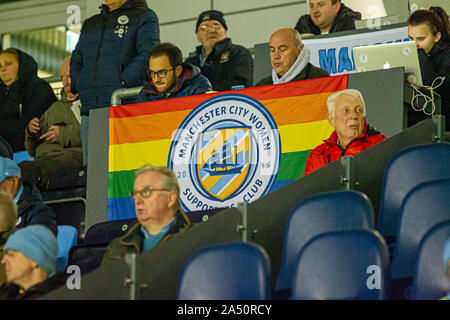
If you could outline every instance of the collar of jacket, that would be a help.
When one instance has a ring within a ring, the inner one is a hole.
[[[22,193],[17,204],[18,208],[18,217],[21,217],[20,213],[23,212],[31,206],[31,201],[37,194],[38,190],[36,186],[30,182],[29,183],[26,179],[22,179],[23,192]]]
[[[231,50],[232,46],[232,40],[229,38],[225,38],[224,40],[217,42],[214,46],[214,48],[210,56],[213,56],[217,54],[221,54],[224,51],[228,49],[229,50]],[[203,51],[203,47],[204,46],[200,45],[196,47],[196,54],[198,58],[199,58]]]
[[[151,77],[148,78],[148,83],[149,89],[144,90],[151,95],[155,95],[155,96],[167,98],[174,95],[189,84],[192,78],[196,76],[200,72],[195,72],[194,66],[186,63],[182,63],[182,74],[178,77],[177,82],[174,88],[168,93],[160,93],[154,85]]]
[[[443,52],[449,50],[450,50],[450,44],[446,44],[441,40],[436,43],[427,55],[432,58],[436,57],[434,56],[438,56]]]
[[[142,248],[145,236],[141,230],[141,223],[136,223],[126,234],[119,239],[119,243],[124,246],[133,247],[135,248],[136,252],[140,253]],[[182,210],[178,210],[175,216],[175,220],[173,224],[172,224],[167,232],[160,241],[160,242],[169,235],[178,232],[182,227],[191,225],[190,221],[186,214]]]
[[[324,140],[325,143],[330,144],[337,145],[340,147],[337,142],[338,138],[336,130],[335,129],[328,139]],[[348,145],[348,146],[354,141],[355,141],[359,139],[366,139],[367,137],[367,133],[368,127],[367,122],[365,122],[363,131],[362,132],[360,136],[351,141]]]

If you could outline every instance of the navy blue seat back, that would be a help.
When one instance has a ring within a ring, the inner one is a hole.
[[[326,233],[319,235],[307,243],[301,251],[296,261],[293,276],[290,299],[297,300],[327,300],[331,299],[342,300],[381,300],[389,298],[389,252],[385,241],[377,231],[361,229]]]
[[[420,184],[408,193],[403,204],[401,212],[401,220],[396,242],[395,247],[391,270],[393,279],[398,279],[413,276],[414,268],[418,255],[418,251],[419,245],[426,233],[434,226],[442,222],[450,220],[450,179],[441,179]]]
[[[399,215],[402,203],[407,193],[420,183],[443,178],[450,178],[450,143],[432,143],[414,146],[406,149],[395,155],[388,165],[385,171],[384,176],[377,229],[383,236],[394,236],[397,231],[400,219]]]
[[[123,235],[133,226],[137,223],[137,219],[136,218],[132,219],[128,219],[108,221],[95,224],[90,227],[86,233],[84,243],[85,245],[94,244],[103,244],[111,242],[114,239]]]
[[[337,191],[335,192],[328,192],[315,195],[301,201],[297,206],[293,208],[287,223],[285,231],[282,259],[280,272],[276,286],[277,291],[290,288],[291,283],[293,266],[298,255],[303,246],[312,238],[322,233],[328,232],[361,228],[362,229],[369,229],[373,228],[374,222],[374,217],[372,205],[366,195],[358,191]]]
[[[419,246],[416,266],[414,274],[413,287],[413,298],[420,300],[437,300],[447,295],[450,290],[450,278],[447,274],[443,261],[443,250],[446,242],[450,237],[450,220],[437,225],[427,232]]]
[[[241,242],[213,245],[196,251],[186,263],[181,274],[178,289],[178,300],[262,300],[269,299],[269,293],[271,288],[270,273],[270,262],[268,256],[263,248],[255,244]]]

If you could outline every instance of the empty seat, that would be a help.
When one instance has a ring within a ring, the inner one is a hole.
[[[392,264],[392,279],[398,279],[406,277],[412,277],[416,261],[418,257],[418,251],[419,245],[426,233],[434,226],[442,222],[450,221],[450,179],[442,179],[435,181],[427,182],[419,185],[409,192],[404,201],[401,212],[401,218],[399,230],[397,237]]]
[[[373,228],[374,222],[374,217],[372,205],[366,195],[358,191],[338,191],[318,194],[305,199],[292,209],[291,213],[286,225],[280,272],[276,286],[276,292],[290,288],[294,263],[300,251],[305,244],[314,237],[325,232],[345,230],[361,228],[362,229],[369,229]],[[287,298],[289,293],[279,293],[279,298]]]
[[[99,267],[107,248],[108,244],[95,244],[91,245],[80,245],[72,247],[69,253],[69,258],[68,265],[77,265],[80,267],[82,275],[86,274]]]
[[[56,268],[57,272],[64,272],[65,269],[68,263],[68,257],[70,249],[77,244],[77,239],[78,233],[77,229],[72,226],[57,226],[58,230],[57,240],[58,246],[58,251]]]
[[[446,242],[450,237],[450,221],[449,221],[438,224],[426,233],[421,242],[418,249],[418,255],[413,280],[413,290],[412,294],[414,299],[423,300],[427,299],[432,300],[437,300],[447,295],[450,291],[450,278],[447,274],[443,262],[443,250]]]
[[[387,236],[393,236],[397,233],[400,217],[400,211],[402,203],[407,193],[420,183],[443,178],[450,178],[450,143],[433,143],[414,146],[406,149],[396,154],[387,166],[384,175],[381,198],[379,216],[377,228],[382,235]]]
[[[183,300],[261,300],[268,299],[271,285],[270,278],[270,261],[264,249],[258,245],[254,244],[239,242],[232,243],[213,245],[199,250],[192,255],[183,268],[179,283],[178,292],[178,299]]]
[[[123,235],[133,226],[137,223],[137,219],[135,217],[134,219],[116,220],[103,222],[92,225],[86,233],[84,241],[84,245],[95,244],[107,244],[114,239]]]
[[[45,201],[44,203],[48,205],[52,209],[56,216],[57,224],[60,225],[69,225],[74,227],[78,230],[79,241],[82,241],[82,237],[85,231],[85,222],[86,200],[81,197],[71,198]]]
[[[389,253],[385,241],[376,230],[348,230],[321,234],[310,241],[305,245],[298,256],[295,265],[291,290],[291,299],[298,300],[327,300],[331,299],[344,300],[372,300],[387,299],[389,295]]]

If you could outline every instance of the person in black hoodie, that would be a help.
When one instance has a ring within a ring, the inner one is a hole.
[[[450,131],[450,27],[449,18],[445,10],[439,7],[431,7],[430,10],[418,10],[412,13],[408,19],[408,33],[410,40],[415,40],[418,51],[422,79],[424,86],[433,86],[436,92],[441,95],[441,101],[442,113],[446,118],[446,131]],[[416,112],[412,117],[408,116],[414,120],[421,120]],[[439,78],[443,78],[442,82]]]
[[[117,89],[128,88],[142,86],[145,82],[151,48],[160,43],[158,18],[155,12],[149,8],[145,0],[105,0],[105,4],[101,5],[101,12],[86,20],[83,24],[79,40],[73,53],[70,64],[71,90],[73,94],[79,94],[82,106],[81,111],[82,119],[80,128],[83,152],[83,164],[87,166],[89,112],[93,109],[111,106],[111,95]]]
[[[40,117],[56,99],[51,87],[48,83],[37,76],[38,67],[36,61],[29,55],[17,49],[11,48],[0,51],[0,136],[4,137],[11,146],[14,152],[25,150],[24,142],[25,136],[25,130],[30,120],[36,117]]]
[[[183,63],[181,50],[177,47],[170,43],[164,43],[153,48],[150,56],[148,80],[138,97],[136,102],[143,102],[202,94],[213,90],[211,85],[208,79],[200,73],[200,68],[187,63]]]
[[[317,35],[357,29],[355,28],[355,20],[361,20],[361,13],[353,11],[353,10],[347,7],[339,0],[309,0],[310,14],[304,15],[300,17],[295,27],[296,30],[302,35],[310,34]]]

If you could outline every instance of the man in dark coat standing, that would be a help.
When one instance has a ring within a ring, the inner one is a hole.
[[[105,0],[105,4],[101,8],[101,13],[94,16],[85,21],[82,27],[80,38],[72,55],[70,71],[72,81],[71,92],[79,94],[82,106],[81,111],[82,116],[81,129],[81,135],[83,151],[83,164],[87,164],[88,123],[89,111],[96,108],[109,107],[112,93],[117,89],[134,87],[144,85],[151,48],[160,43],[158,18],[154,11],[148,8],[146,0]]]
[[[210,10],[201,13],[198,18],[196,26],[197,41],[202,45],[197,46],[195,55],[188,58],[185,62],[192,64],[201,68],[201,73],[209,79],[214,89],[218,91],[230,90],[232,87],[237,86],[251,87],[253,84],[253,59],[250,52],[246,48],[232,43],[231,39],[227,37],[227,25],[224,19],[222,11]]]
[[[304,15],[300,17],[295,27],[296,30],[301,34],[309,34],[318,35],[350,30],[355,30],[355,20],[361,20],[361,13],[353,11],[353,10],[347,7],[339,0],[309,0],[310,14]]]
[[[316,67],[309,62],[310,58],[310,52],[308,48],[303,45],[301,36],[295,29],[287,28],[276,30],[271,36],[269,42],[271,63],[272,67],[272,74],[258,82],[256,86],[286,83],[293,81],[297,81],[330,76],[324,69]]]
[[[177,47],[170,43],[164,43],[154,47],[151,52],[149,65],[148,80],[141,92],[137,100],[139,102],[143,102],[202,94],[213,90],[209,80],[204,76],[200,74],[200,69],[188,63],[183,63],[181,50]]]

